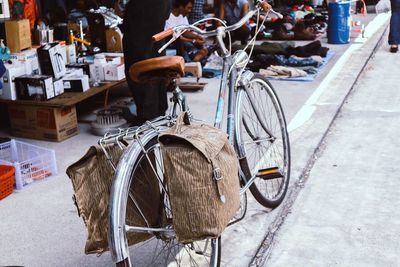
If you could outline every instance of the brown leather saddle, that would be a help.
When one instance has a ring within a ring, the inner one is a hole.
[[[184,70],[185,67],[183,58],[179,56],[164,56],[143,60],[135,63],[129,68],[130,77],[133,81],[139,83],[143,82],[143,80],[147,80],[153,76],[157,76],[154,78],[176,78],[184,75],[185,71]],[[163,77],[168,76],[170,77]]]

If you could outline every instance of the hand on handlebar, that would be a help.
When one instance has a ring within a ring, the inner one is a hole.
[[[283,17],[283,15],[273,10],[271,5],[267,2],[262,0],[259,0],[258,4],[260,9],[262,10],[260,11],[266,12],[270,12],[274,14],[280,19],[284,18]]]
[[[267,12],[271,10],[272,10],[272,6],[268,3],[264,1],[263,0],[260,4],[260,6],[262,10],[262,11]]]
[[[205,44],[205,39],[201,36],[200,36],[196,39],[194,39],[196,44],[198,45],[202,45]]]

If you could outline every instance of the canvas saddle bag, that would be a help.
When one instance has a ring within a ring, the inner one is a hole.
[[[92,146],[82,158],[67,168],[66,173],[70,177],[73,187],[73,199],[78,210],[78,215],[83,219],[87,232],[87,238],[85,246],[85,253],[88,254],[104,252],[108,250],[108,213],[111,188],[115,172],[108,161],[106,156],[100,146]],[[154,183],[149,183],[145,185],[136,180],[132,181],[130,189],[140,202],[140,200],[146,201],[146,206],[149,210],[142,210],[150,223],[155,225],[161,220],[159,212],[160,198],[160,192],[158,183],[156,178],[154,178]],[[127,223],[131,225],[141,226],[145,226],[145,224],[139,215],[135,206],[130,200],[127,205]],[[124,151],[117,145],[110,145],[106,147],[116,166]],[[148,239],[153,236],[148,234],[138,233],[128,233],[128,240],[129,245],[135,244]]]
[[[220,130],[207,124],[190,122],[187,113],[183,113],[178,117],[176,125],[159,136],[159,141],[161,145],[167,186],[169,192],[173,218],[173,225],[179,241],[185,243],[203,239],[219,237],[240,206],[239,185],[239,163],[235,151],[228,139],[227,134]]]

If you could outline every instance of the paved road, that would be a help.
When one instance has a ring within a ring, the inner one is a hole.
[[[82,220],[78,218],[76,210],[71,199],[72,193],[71,184],[64,172],[67,166],[76,161],[97,139],[89,133],[87,125],[79,125],[80,135],[69,139],[61,143],[53,143],[31,140],[27,142],[55,149],[60,173],[57,177],[50,178],[27,187],[0,202],[0,265],[53,266],[111,266],[110,254],[106,253],[100,257],[93,255],[87,256],[83,254],[85,230]],[[309,159],[314,152],[337,110],[374,47],[382,32],[378,30],[375,36],[362,40],[356,40],[355,46],[332,46],[336,53],[335,57],[322,72],[314,83],[274,82],[287,113],[288,122],[290,121],[293,163],[292,170],[292,188],[301,176]],[[285,206],[273,211],[263,210],[250,199],[251,204],[245,221],[226,231],[223,236],[223,252],[225,266],[247,266],[267,232],[273,232],[274,223]],[[189,100],[198,117],[205,119],[212,120],[215,107],[210,103],[218,91],[211,88],[202,93],[189,95]],[[339,64],[341,68],[334,69]]]
[[[400,54],[389,54],[386,34],[373,57],[369,62],[342,108],[318,152],[306,182],[277,235],[267,261],[261,265],[270,267],[297,266],[400,266],[400,200],[399,196],[400,180],[400,127],[400,93],[399,86]]]

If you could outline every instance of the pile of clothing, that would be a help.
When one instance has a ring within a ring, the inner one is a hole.
[[[259,72],[265,76],[286,77],[299,77],[306,76],[309,74],[315,74],[318,72],[318,68],[322,66],[330,48],[322,46],[321,42],[317,40],[302,46],[295,46],[295,43],[291,41],[288,42],[278,43],[263,42],[263,43],[254,47],[251,61],[248,65],[249,69],[254,72]],[[243,46],[236,46],[232,49],[236,50],[243,49]]]
[[[271,39],[276,40],[314,40],[318,37],[326,33],[328,16],[320,13],[316,13],[313,9],[307,8],[307,6],[303,6],[304,11],[299,9],[299,7],[295,7],[296,11],[292,11],[288,13],[284,14],[284,18],[269,22],[265,25],[267,29],[271,29]]]

